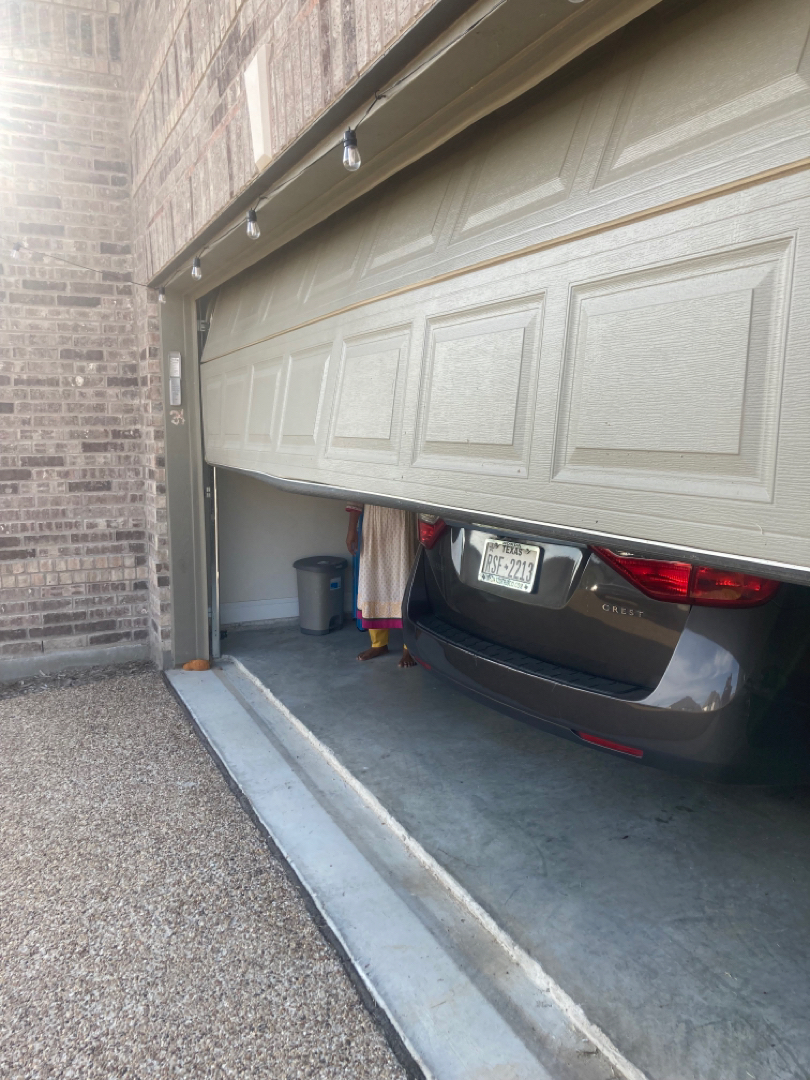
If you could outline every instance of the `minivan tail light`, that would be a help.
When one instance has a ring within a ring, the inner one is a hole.
[[[776,594],[780,583],[774,580],[738,571],[698,566],[693,569],[690,590],[691,602],[704,605],[742,607],[754,606],[767,602]]]
[[[642,558],[627,554],[619,554],[604,547],[593,547],[597,555],[646,595],[661,601],[707,606],[744,608],[765,603],[775,595],[780,583],[774,580],[735,570],[725,570],[682,562]]]
[[[446,523],[435,515],[421,514],[418,517],[419,542],[427,549],[432,549],[442,534],[446,531],[447,527]]]
[[[596,547],[592,549],[606,562],[645,594],[655,599],[671,602],[689,603],[689,586],[692,567],[690,563],[649,559],[626,555],[620,555],[606,548]]]

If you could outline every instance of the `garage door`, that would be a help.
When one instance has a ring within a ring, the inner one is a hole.
[[[601,535],[636,538],[810,569],[810,49],[810,4],[805,0],[708,0],[641,32],[631,27],[601,63],[513,104],[223,288],[215,306],[202,367],[206,459],[263,475],[350,489],[366,499],[393,498]]]

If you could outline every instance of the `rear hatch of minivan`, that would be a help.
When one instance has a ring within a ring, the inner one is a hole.
[[[425,582],[433,618],[447,626],[529,657],[638,688],[653,689],[661,679],[689,616],[690,604],[658,601],[644,594],[588,546],[541,539],[531,536],[452,524],[426,552]]]

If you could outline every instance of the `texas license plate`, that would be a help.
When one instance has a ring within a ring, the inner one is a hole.
[[[541,559],[541,548],[512,541],[493,541],[487,541],[478,576],[479,580],[485,582],[528,593],[532,590]]]

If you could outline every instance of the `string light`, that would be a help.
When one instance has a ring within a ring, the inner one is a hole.
[[[465,37],[473,32],[508,1],[498,0],[491,9],[482,15],[434,53],[388,85],[385,91],[375,91],[372,99],[357,123],[358,128],[380,102],[386,100],[393,90],[410,79],[419,71],[432,63]],[[336,145],[332,144],[317,157],[312,159],[297,173],[287,178],[264,193],[254,208],[248,211],[246,220],[248,236],[258,240],[260,231],[256,220],[254,233],[251,228],[257,209],[269,202],[273,196],[297,180],[300,176],[334,151]],[[360,168],[362,161],[357,145],[356,129],[348,128],[343,137],[343,163],[347,170],[353,172]],[[237,221],[202,249],[202,254],[206,254],[230,235],[243,222]],[[54,258],[60,261],[94,273],[104,272],[98,269],[83,266],[47,252],[30,250],[35,254],[48,258]],[[199,255],[194,257],[191,270],[192,277],[196,280],[203,278]],[[11,256],[18,260],[20,250],[28,245],[15,243]],[[165,290],[162,286],[158,291],[158,302],[166,303]],[[154,287],[130,279],[130,284],[149,289]],[[170,284],[180,272],[181,268],[168,279]],[[573,4],[583,0],[571,0]]]
[[[256,211],[252,208],[248,210],[246,220],[246,230],[248,238],[255,240],[259,239],[261,234],[257,219]]]
[[[379,103],[386,100],[397,87],[411,79],[418,72],[431,64],[469,34],[473,33],[498,10],[506,4],[508,0],[497,0],[493,7],[464,29],[454,38],[440,47],[434,54],[425,58],[414,67],[388,85],[384,91],[375,91],[373,97],[357,122],[355,129],[349,129],[344,135],[343,143],[344,151],[344,164],[346,157],[346,136],[351,132],[355,139],[355,149],[357,156],[357,165],[349,171],[355,171],[361,164],[360,154],[356,149],[356,130],[367,118]],[[266,205],[274,196],[299,179],[302,175],[334,152],[335,144],[326,147],[318,156],[313,158],[296,173],[287,177],[265,192],[256,203],[256,210]],[[242,227],[242,220],[232,224],[201,250],[205,255],[226,239],[238,228]],[[183,270],[178,270],[170,281]]]
[[[362,163],[357,144],[356,129],[348,128],[344,134],[343,139],[344,152],[343,155],[343,164],[346,169],[351,172],[357,171],[360,167]]]
[[[57,261],[61,263],[90,273],[101,274],[108,272],[107,270],[88,266],[65,258],[53,252],[43,251],[31,247],[25,242],[13,242],[12,251],[12,258],[19,261],[23,252],[43,258]],[[124,283],[152,291],[155,287],[145,283],[139,282],[130,277]],[[162,303],[166,303],[165,288],[161,286],[158,290],[158,300]],[[10,238],[0,234],[0,238],[10,241]]]

